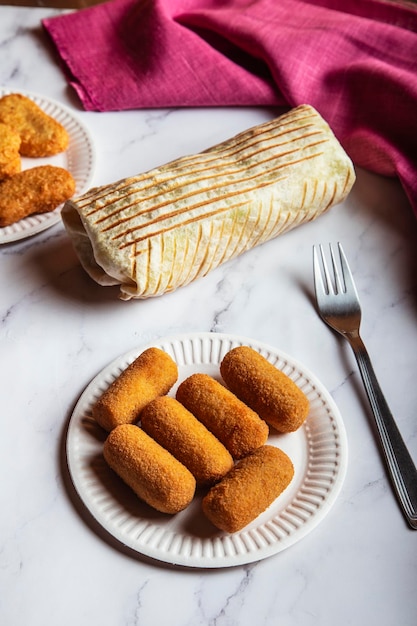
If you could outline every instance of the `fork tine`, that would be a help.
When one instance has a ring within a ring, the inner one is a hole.
[[[338,244],[339,253],[342,271],[345,287],[345,291],[348,293],[354,293],[357,299],[359,299],[357,291],[351,271],[346,257],[342,246],[339,242]]]
[[[328,295],[334,292],[334,287],[326,259],[322,244],[319,244],[318,248],[320,255],[321,263],[321,267],[320,265],[318,252],[317,254],[316,249],[314,245],[315,263],[315,270],[318,280],[318,284],[322,287],[322,292]]]
[[[315,289],[317,296],[321,293],[327,293],[329,292],[327,279],[326,274],[321,271],[319,258],[318,253],[318,248],[314,244],[313,249],[313,261],[314,279]],[[323,255],[322,250],[320,244],[319,250],[320,248],[321,258],[323,262]]]
[[[344,280],[344,269],[342,264],[342,271],[343,283],[342,281],[337,266],[333,249],[332,244],[329,244],[331,258],[334,276],[335,284],[335,293],[338,294],[346,292],[345,285],[346,287],[346,283]],[[341,250],[341,244],[338,242],[339,254],[341,258],[341,263],[342,263]],[[347,265],[347,262],[345,257],[345,261]]]

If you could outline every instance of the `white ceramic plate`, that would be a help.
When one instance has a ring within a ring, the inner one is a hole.
[[[123,544],[142,554],[168,563],[192,567],[213,568],[232,566],[256,561],[277,553],[297,542],[321,522],[335,501],[344,480],[347,464],[347,442],[343,422],[335,404],[327,391],[313,375],[290,357],[267,345],[241,337],[212,333],[199,333],[162,339],[121,356],[104,369],[88,386],[80,398],[70,419],[67,436],[67,456],[70,473],[77,492],[89,511],[102,527]],[[229,534],[219,531],[205,518],[200,509],[201,496],[197,495],[189,508],[174,516],[158,513],[137,498],[107,466],[102,455],[102,449],[106,434],[91,417],[91,407],[112,381],[142,352],[151,345],[161,348],[174,358],[179,368],[179,380],[169,394],[174,396],[178,384],[192,373],[204,372],[220,380],[219,365],[225,353],[237,345],[249,345],[292,378],[308,397],[310,404],[310,413],[304,425],[294,433],[282,435],[271,433],[268,442],[284,450],[293,461],[295,473],[292,483],[266,511],[240,532]]]
[[[65,152],[46,158],[22,158],[22,169],[28,169],[35,166],[47,164],[65,168],[71,173],[75,180],[76,186],[76,195],[82,194],[90,186],[95,165],[95,155],[92,139],[88,130],[73,114],[70,110],[61,104],[43,96],[20,90],[12,90],[0,87],[0,97],[13,93],[18,93],[31,99],[47,114],[54,118],[65,127],[69,135],[69,147]],[[0,228],[0,244],[16,241],[36,234],[52,226],[60,221],[60,214],[62,205],[51,212],[29,216],[9,226]]]

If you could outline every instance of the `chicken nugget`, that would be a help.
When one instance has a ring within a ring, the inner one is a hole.
[[[7,125],[0,122],[0,181],[13,175],[21,171],[21,160],[19,152],[20,145],[21,143],[20,136]]]
[[[21,137],[20,154],[27,157],[45,157],[54,155],[67,149],[69,142],[69,136],[67,130],[56,120],[47,114],[33,101],[29,98],[20,94],[9,94],[0,98],[0,121],[10,126]]]
[[[207,518],[218,528],[229,533],[238,532],[268,508],[272,503],[289,485],[294,475],[294,468],[291,460],[282,450],[266,444],[248,456],[237,462],[233,469],[218,483],[212,487],[202,501],[202,509]]]
[[[233,466],[233,459],[229,452],[217,438],[181,404],[174,397],[164,396],[149,403],[141,413],[141,426],[143,430],[170,452],[192,472],[198,485],[204,485],[213,484],[222,478]]]
[[[140,354],[112,383],[93,406],[92,411],[93,418],[106,430],[110,431],[121,423],[136,423],[139,419],[140,413],[147,404],[159,396],[167,394],[178,378],[178,369],[176,364],[170,356],[161,349],[152,347]]]
[[[248,454],[265,443],[269,433],[268,426],[256,413],[237,398],[234,394],[213,378],[205,374],[196,373],[182,382],[177,391],[176,398],[221,441],[235,459],[241,458]]]
[[[304,423],[309,411],[309,402],[305,395],[289,377],[279,370],[253,348],[242,346],[233,349],[225,355],[220,366],[221,375],[229,389],[238,397],[255,411],[269,424],[282,433],[295,431]]]
[[[131,487],[138,497],[157,510],[164,513],[174,514],[184,509],[192,500],[195,494],[196,482],[190,471],[166,450],[144,432],[140,427],[130,424],[123,424],[113,429],[104,443],[103,454],[107,463],[127,485]]]
[[[37,213],[43,213],[52,211],[73,195],[75,191],[75,182],[71,174],[66,170],[59,167],[45,165],[22,171],[7,179],[3,180],[0,184],[0,226],[4,227],[14,223],[25,217]]]

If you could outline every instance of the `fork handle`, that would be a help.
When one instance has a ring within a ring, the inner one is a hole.
[[[354,352],[368,397],[374,416],[377,428],[392,482],[406,518],[409,524],[413,529],[417,529],[417,471],[414,463],[404,442],[378,382],[369,356],[365,346],[359,334],[350,333],[346,336]]]

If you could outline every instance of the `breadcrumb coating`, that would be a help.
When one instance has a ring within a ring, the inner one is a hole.
[[[252,348],[245,346],[241,346],[233,349],[226,354],[221,363],[220,367],[221,375],[227,386],[232,392],[255,411],[269,424],[280,432],[292,432],[298,429],[307,418],[309,410],[309,402],[305,395],[289,377],[275,367],[264,357]]]
[[[177,513],[187,507],[194,497],[196,482],[190,471],[166,450],[150,437],[138,426],[131,424],[123,424],[113,429],[105,441],[103,451],[104,457],[107,463],[126,484],[130,486],[139,498],[160,512],[171,514]]]
[[[17,93],[3,96],[0,100],[0,121],[12,128],[21,137],[20,154],[27,157],[47,157],[60,153],[67,149],[69,142],[69,136],[67,130],[56,120],[47,114],[33,101],[27,97]]]
[[[0,182],[0,226],[4,227],[14,223],[32,214],[49,212],[54,210],[73,195],[75,191],[75,182],[71,174],[63,168],[48,165],[44,165],[22,171]]]
[[[21,171],[21,160],[19,152],[20,145],[21,143],[20,136],[8,126],[0,122],[0,181],[13,175]]]
[[[221,441],[235,459],[242,458],[265,443],[269,433],[268,426],[256,413],[237,398],[234,394],[213,378],[205,374],[196,373],[182,382],[177,391],[176,398]]]
[[[206,485],[213,484],[222,478],[233,466],[233,458],[225,447],[202,423],[174,398],[166,396],[156,399],[145,407],[141,414],[141,428],[171,453],[189,469],[196,479],[198,485]]]
[[[246,526],[268,508],[290,483],[294,475],[294,467],[288,456],[280,449],[266,444],[248,456],[238,461],[232,470],[218,483],[212,487],[202,501],[202,509],[207,518],[218,528],[229,533],[237,532]]]
[[[167,394],[178,378],[178,369],[176,364],[168,354],[159,348],[149,348],[141,354],[118,376],[97,401],[92,408],[92,416],[105,430],[110,431],[120,424],[137,422],[144,407],[158,396]]]

